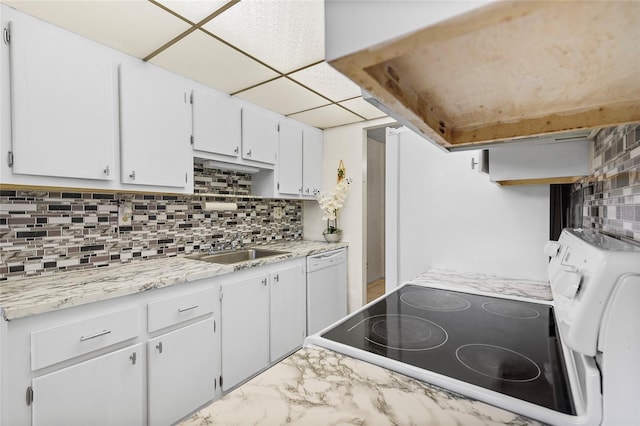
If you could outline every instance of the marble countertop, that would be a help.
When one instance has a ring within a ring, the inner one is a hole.
[[[186,258],[186,255],[134,262],[126,264],[69,272],[63,272],[45,276],[5,281],[0,284],[0,308],[5,321],[64,308],[132,294],[152,289],[190,282],[249,268],[273,263],[292,258],[303,257],[348,246],[348,243],[327,243],[323,241],[313,241],[299,240],[259,246],[259,247],[288,252],[281,255],[228,265],[210,263]]]
[[[181,426],[226,425],[339,425],[505,425],[540,425],[534,421],[484,403],[476,401],[374,365],[318,347],[310,346],[300,350],[182,422]]]
[[[540,281],[521,279],[508,278],[490,275],[460,272],[438,269],[431,269],[419,275],[415,278],[406,284],[411,284],[422,285],[456,291],[465,291],[482,294],[502,296],[548,301],[552,301],[552,292],[548,281]]]

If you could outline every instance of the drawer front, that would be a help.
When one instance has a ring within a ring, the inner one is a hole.
[[[214,312],[214,305],[217,299],[217,292],[213,289],[206,290],[154,302],[148,304],[148,331],[151,332]]]
[[[31,332],[31,369],[35,370],[81,355],[133,338],[137,337],[140,331],[139,316],[139,307],[134,307],[58,326]]]

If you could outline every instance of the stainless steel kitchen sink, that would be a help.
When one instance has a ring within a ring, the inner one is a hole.
[[[245,249],[236,251],[220,253],[216,254],[200,253],[188,256],[185,256],[189,259],[197,260],[211,263],[226,264],[231,264],[263,258],[286,254],[289,252],[264,249]]]

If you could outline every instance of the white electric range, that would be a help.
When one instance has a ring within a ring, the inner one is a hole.
[[[551,258],[548,270],[554,301],[550,303],[439,289],[411,284],[406,284],[315,335],[309,337],[306,343],[328,348],[549,424],[564,425],[640,425],[640,247],[594,232],[577,229],[564,230],[558,242],[548,242],[544,252]]]

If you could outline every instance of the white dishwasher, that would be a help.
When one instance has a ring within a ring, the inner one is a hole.
[[[307,335],[313,334],[323,329],[347,315],[347,249],[340,249],[307,257]]]

